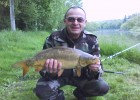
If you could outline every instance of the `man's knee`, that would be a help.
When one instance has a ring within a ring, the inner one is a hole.
[[[109,90],[109,86],[104,80],[102,83],[101,81],[99,88],[98,87],[99,92],[99,96],[100,94],[101,96],[107,94]]]
[[[103,95],[107,94],[108,90],[109,92],[109,87],[108,83],[104,81],[104,80],[100,78],[97,82],[97,85],[98,95],[102,96]]]
[[[106,94],[109,90],[109,86],[104,80],[100,79],[98,80],[89,82],[89,83],[85,85],[83,90],[85,91],[83,91],[86,96],[101,96]]]
[[[56,94],[49,86],[49,85],[44,82],[38,82],[35,89],[34,90],[34,91],[36,95],[39,99],[47,98],[51,97],[51,96]]]
[[[64,93],[62,90],[58,90],[54,92],[51,92],[51,95],[47,90],[46,94],[45,92],[41,92],[35,91],[37,97],[41,100],[65,100]]]
[[[41,100],[64,100],[62,99],[56,99],[59,98],[64,98],[63,93],[63,91],[59,90],[58,89],[59,85],[57,81],[53,80],[55,81],[47,81],[43,79],[39,79],[39,80],[36,85],[36,89],[35,87],[34,91],[37,97]]]

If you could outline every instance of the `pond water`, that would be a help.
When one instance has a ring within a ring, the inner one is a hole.
[[[107,34],[119,34],[117,35],[128,34],[126,35],[130,34],[128,35],[132,34],[132,33],[128,31],[118,30],[102,30],[98,31],[94,31],[95,34],[101,34],[99,35],[104,34],[102,35]]]

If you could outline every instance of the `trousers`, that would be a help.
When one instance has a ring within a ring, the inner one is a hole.
[[[64,93],[60,88],[66,85],[70,85],[75,86],[77,90],[79,90],[80,93],[82,93],[82,95],[86,97],[99,96],[105,95],[108,91],[109,90],[109,86],[101,77],[96,80],[94,79],[89,81],[89,80],[76,77],[69,78],[65,77],[60,77],[62,78],[58,78],[57,80],[42,78],[39,79],[34,90],[35,93],[37,97],[41,100],[65,100]]]

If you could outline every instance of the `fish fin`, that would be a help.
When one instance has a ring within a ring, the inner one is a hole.
[[[34,62],[34,66],[41,66],[42,64],[42,67],[45,63],[45,60],[39,60]]]
[[[62,68],[58,73],[58,77],[60,77],[62,74],[64,70]]]
[[[26,61],[21,61],[19,62],[18,62],[12,65],[12,67],[22,67],[23,71],[23,78],[29,70],[29,66],[27,66]]]
[[[76,68],[76,73],[79,78],[81,75],[81,68]]]
[[[42,66],[35,66],[35,71],[38,72],[41,70],[42,70]]]
[[[79,61],[79,65],[78,68],[80,65],[85,67],[87,64],[85,60],[81,58]]]
[[[23,77],[26,75],[29,70],[29,67],[25,65],[26,66],[21,67],[23,68]]]
[[[94,64],[100,64],[100,61],[99,56],[98,58],[95,54],[94,57],[95,57]]]

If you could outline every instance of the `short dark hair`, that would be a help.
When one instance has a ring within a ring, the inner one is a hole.
[[[75,9],[79,8],[80,9],[84,12],[85,16],[86,19],[86,14],[85,10],[81,7],[77,6],[72,6],[74,7],[70,7],[66,12],[64,16],[64,20],[66,18],[67,14],[70,9]]]

